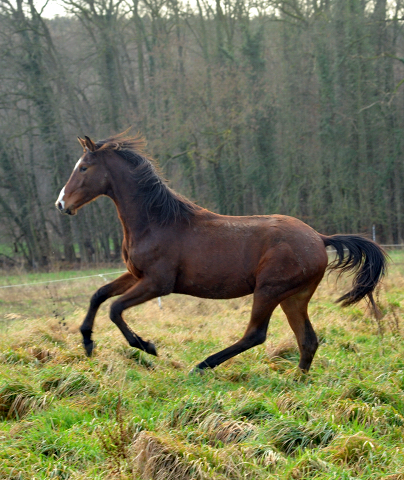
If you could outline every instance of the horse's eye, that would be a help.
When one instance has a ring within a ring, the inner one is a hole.
[[[82,166],[80,168],[80,172],[85,172],[86,171],[88,167]]]

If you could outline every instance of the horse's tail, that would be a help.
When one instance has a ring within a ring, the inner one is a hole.
[[[380,246],[374,242],[368,239],[358,235],[336,235],[328,236],[320,235],[326,247],[331,246],[335,248],[336,252],[336,259],[328,265],[329,270],[338,270],[342,273],[349,271],[355,274],[353,279],[352,290],[340,297],[336,302],[342,302],[342,306],[346,306],[354,304],[367,295],[373,307],[375,307],[372,293],[385,274],[387,269],[387,262],[388,256]]]

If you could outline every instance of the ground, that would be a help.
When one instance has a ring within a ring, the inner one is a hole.
[[[93,331],[97,346],[93,359],[85,358],[78,328],[84,316],[91,294],[107,280],[115,278],[114,269],[34,275],[20,273],[13,276],[3,275],[0,286],[31,283],[36,284],[0,289],[0,479],[7,479],[315,479],[404,479],[404,343],[404,253],[393,251],[389,274],[376,295],[384,317],[377,322],[364,301],[353,307],[342,309],[333,301],[349,288],[349,278],[336,282],[335,275],[324,279],[310,305],[310,317],[321,341],[310,374],[304,375],[297,371],[298,355],[296,343],[282,311],[277,308],[271,322],[267,342],[231,360],[202,376],[188,374],[195,364],[239,338],[248,322],[252,297],[222,301],[212,301],[176,295],[162,298],[162,310],[156,299],[126,312],[126,319],[137,333],[156,344],[160,357],[151,357],[127,346],[121,334],[108,319],[108,303],[101,308]],[[72,277],[86,277],[60,282],[53,281]]]

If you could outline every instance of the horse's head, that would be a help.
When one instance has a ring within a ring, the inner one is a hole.
[[[85,139],[78,138],[79,141],[83,148],[84,152],[76,164],[74,169],[68,181],[61,191],[55,205],[60,212],[70,215],[75,215],[78,209],[101,195],[106,193],[108,186],[108,174],[102,159],[102,155],[96,153],[97,147],[95,143],[89,138],[85,136]]]

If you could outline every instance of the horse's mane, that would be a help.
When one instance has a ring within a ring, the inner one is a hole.
[[[181,220],[189,221],[198,208],[197,205],[171,189],[166,185],[166,181],[162,178],[159,168],[156,162],[145,153],[146,142],[144,138],[139,135],[132,137],[125,137],[125,132],[97,142],[95,152],[112,151],[127,161],[130,166],[130,175],[136,179],[137,185],[137,200],[140,196],[149,219],[157,222],[160,226],[171,224]]]

